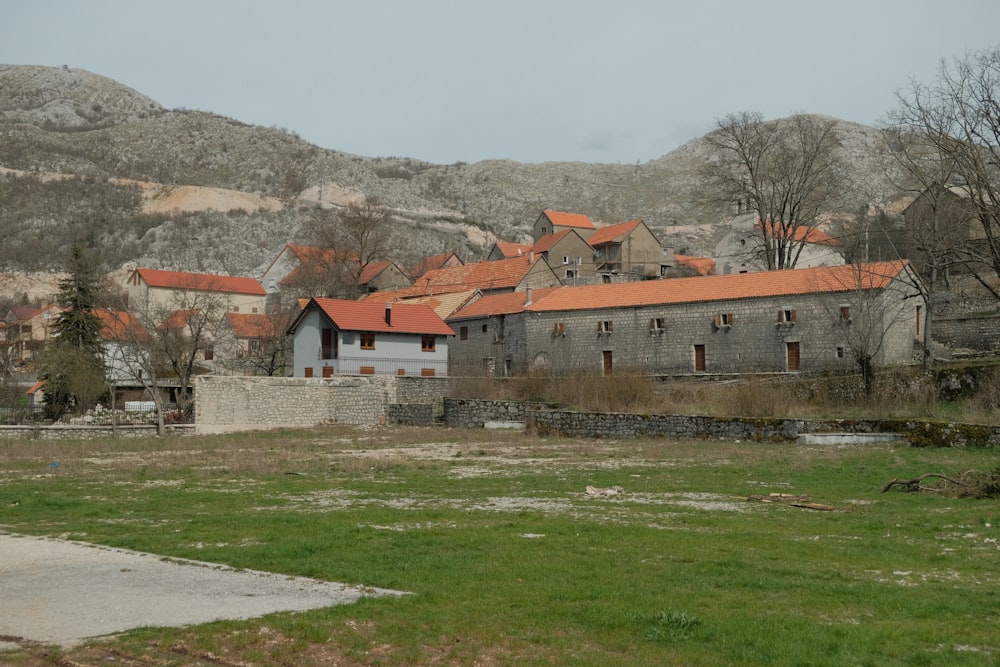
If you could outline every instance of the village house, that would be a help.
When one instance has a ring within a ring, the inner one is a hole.
[[[453,372],[484,372],[489,375],[512,375],[543,368],[559,373],[583,368],[608,373],[615,369],[652,373],[729,373],[813,371],[855,368],[858,353],[871,353],[875,366],[911,363],[916,339],[920,338],[926,311],[915,285],[917,278],[905,261],[844,266],[569,287],[486,296],[456,312],[446,321],[458,332],[449,350]]]
[[[285,334],[292,315],[286,312],[275,312],[254,314],[227,312],[213,342],[216,373],[225,372],[230,374],[251,375],[284,375],[285,366],[290,362],[290,344]]]
[[[676,265],[672,250],[663,247],[647,225],[639,219],[599,228],[589,236],[588,241],[594,252],[595,272],[604,276],[604,282],[615,282],[615,276],[621,276],[626,280],[660,278],[666,276],[669,269]]]
[[[532,249],[533,244],[509,242],[501,240],[496,240],[486,254],[485,261],[493,261],[511,258],[529,254]]]
[[[546,209],[539,216],[533,225],[532,235],[535,242],[548,235],[567,229],[574,229],[586,240],[595,231],[596,227],[589,217],[582,214],[560,212]]]
[[[455,332],[425,304],[381,303],[375,300],[356,301],[320,298],[313,298],[291,323],[287,332],[293,339],[294,377],[331,377],[335,375],[387,375],[432,377],[448,375],[448,338]]]
[[[409,288],[396,291],[393,296],[400,298],[407,298],[465,291],[474,289],[486,294],[502,292],[521,291],[529,287],[543,287],[561,285],[560,279],[542,257],[529,255],[502,260],[478,262],[450,268],[428,271]]]
[[[101,308],[95,310],[94,314],[100,322],[102,357],[108,381],[114,388],[142,388],[143,366],[150,353],[146,348],[147,338],[143,327],[133,313],[121,310]]]
[[[407,272],[408,277],[413,281],[421,276],[428,271],[432,270],[457,267],[465,264],[454,251],[449,251],[429,256],[423,258]]]
[[[14,367],[29,363],[33,360],[38,352],[52,336],[52,328],[63,309],[55,304],[37,306],[15,306],[9,309],[0,322],[0,361],[8,372]]]
[[[755,214],[743,214],[733,219],[729,230],[716,246],[714,255],[718,272],[724,274],[768,271],[763,235],[765,231],[772,238],[782,233],[777,225],[769,224],[765,229]],[[840,243],[818,227],[805,225],[795,228],[788,242],[796,245],[797,258],[794,267],[800,269],[824,266],[835,266],[844,264],[844,258],[840,252]]]
[[[363,291],[368,293],[401,289],[412,284],[412,280],[393,262],[386,260],[370,262],[361,268],[358,277],[358,285]]]
[[[143,268],[136,268],[127,280],[129,308],[134,312],[157,313],[195,307],[205,309],[209,302],[214,310],[250,313],[264,313],[267,293],[255,278],[222,275],[190,273]]]

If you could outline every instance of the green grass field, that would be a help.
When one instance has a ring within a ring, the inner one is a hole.
[[[35,646],[0,655],[5,664],[145,665],[1000,665],[1000,507],[997,500],[955,499],[937,493],[880,492],[886,481],[933,472],[992,471],[1000,465],[995,450],[913,449],[900,446],[809,447],[745,442],[563,439],[471,430],[382,428],[365,430],[331,429],[226,436],[82,442],[0,441],[0,530],[47,535],[255,569],[409,591],[403,598],[370,598],[353,605],[178,629],[146,629],[67,650]],[[771,493],[806,495],[832,512],[747,499]],[[618,486],[618,496],[599,493]]]

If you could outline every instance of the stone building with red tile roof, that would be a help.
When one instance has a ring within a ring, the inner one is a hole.
[[[202,274],[142,268],[136,268],[127,280],[129,307],[134,312],[183,308],[208,301],[216,303],[225,311],[252,313],[265,312],[266,291],[255,278],[210,274]]]
[[[718,274],[743,273],[768,270],[764,234],[771,238],[786,236],[786,243],[792,246],[790,251],[795,258],[794,268],[808,268],[843,265],[845,261],[840,251],[840,242],[816,226],[801,225],[790,231],[784,231],[772,222],[764,226],[754,213],[734,218],[727,233],[716,246],[714,253]]]
[[[872,344],[876,365],[910,364],[924,324],[925,306],[914,285],[917,278],[906,262],[885,262],[872,264],[671,279],[575,287],[486,296],[457,311],[446,321],[460,333],[450,347],[453,372],[471,372],[490,367],[498,374],[518,374],[533,368],[548,368],[558,372],[585,369],[608,373],[615,369],[653,373],[730,373],[814,371],[855,368],[852,353],[861,340]]]
[[[533,225],[532,234],[536,242],[543,237],[567,229],[574,229],[586,240],[597,228],[588,216],[584,214],[562,212],[546,209],[539,216]]]

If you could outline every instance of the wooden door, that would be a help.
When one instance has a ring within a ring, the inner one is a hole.
[[[694,345],[694,368],[695,372],[703,372],[706,370],[705,351],[705,345]]]
[[[604,375],[610,375],[612,372],[612,356],[613,358],[612,351],[603,351],[603,371]]]
[[[799,342],[786,342],[786,351],[787,371],[800,371],[800,353]]]

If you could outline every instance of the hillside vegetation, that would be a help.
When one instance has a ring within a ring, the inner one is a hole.
[[[713,200],[698,175],[701,166],[715,158],[701,137],[656,160],[634,165],[563,163],[524,164],[503,160],[438,165],[403,157],[365,157],[318,147],[281,128],[255,126],[208,112],[166,108],[138,92],[102,76],[79,69],[0,65],[0,168],[0,238],[0,272],[58,268],[60,256],[69,244],[81,242],[98,247],[112,269],[131,262],[166,268],[257,274],[288,241],[303,240],[302,226],[315,206],[342,205],[362,197],[376,197],[394,210],[410,256],[397,258],[404,264],[422,254],[454,250],[467,260],[477,260],[493,239],[524,240],[535,219],[544,208],[585,213],[600,224],[642,218],[665,243],[693,254],[709,254],[722,233],[729,207]],[[875,192],[888,191],[879,165],[878,132],[872,127],[837,121],[837,135],[853,187],[842,203],[843,211],[852,211]],[[152,204],[182,185],[213,189],[214,199],[200,198],[193,189],[173,208]],[[248,205],[248,194],[278,205]]]

